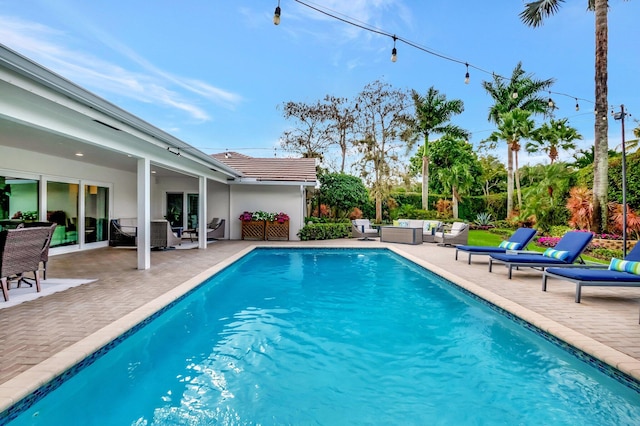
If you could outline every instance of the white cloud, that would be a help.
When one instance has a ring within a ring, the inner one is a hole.
[[[157,104],[182,111],[197,121],[208,121],[212,118],[198,103],[188,97],[189,93],[208,101],[233,110],[242,100],[241,96],[213,86],[205,82],[173,75],[156,67],[130,49],[96,28],[91,30],[101,42],[140,66],[146,72],[136,72],[98,58],[89,53],[69,47],[75,42],[64,33],[40,24],[0,15],[0,40],[10,48],[49,68],[82,86],[151,104]]]

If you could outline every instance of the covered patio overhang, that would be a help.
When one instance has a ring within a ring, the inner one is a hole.
[[[28,173],[40,176],[62,176],[66,178],[90,179],[93,168],[102,170],[104,174],[120,178],[121,186],[135,186],[135,215],[138,220],[138,269],[148,269],[150,265],[150,224],[152,217],[152,184],[154,179],[169,179],[176,177],[197,180],[198,196],[198,217],[207,218],[207,186],[212,182],[225,185],[229,182],[242,177],[240,173],[186,143],[134,116],[3,46],[0,46],[0,143],[3,153],[0,157],[0,169],[7,173]],[[115,184],[110,205],[109,217],[132,208],[129,201],[119,201],[119,187]],[[46,211],[46,195],[41,188],[39,200],[40,214]],[[199,234],[206,235],[206,220],[198,220]],[[200,239],[199,248],[206,248],[206,239]],[[129,185],[121,176],[131,176]],[[76,249],[84,249],[81,243]]]

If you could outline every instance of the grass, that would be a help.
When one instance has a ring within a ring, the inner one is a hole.
[[[507,230],[500,230],[499,234],[494,230],[491,232],[484,230],[470,230],[469,232],[468,245],[481,246],[498,246],[500,242],[506,240],[502,235],[510,235],[515,231]],[[585,261],[590,262],[601,263],[608,264],[610,260],[605,260],[586,255],[582,255],[582,257]],[[527,250],[540,252],[544,252],[547,248],[539,246],[533,242],[528,245]]]

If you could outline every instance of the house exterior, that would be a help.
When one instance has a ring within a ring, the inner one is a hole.
[[[225,238],[240,239],[239,215],[246,210],[284,211],[290,216],[290,235],[293,240],[304,222],[307,189],[316,185],[315,163],[308,159],[256,159],[235,153],[235,160],[207,154],[82,88],[0,44],[0,230],[25,220],[52,221],[58,223],[51,250],[53,254],[108,246],[110,219],[134,218],[137,223],[137,252],[139,269],[150,268],[150,221],[167,218],[173,226],[185,229],[197,228],[200,235],[206,235],[206,224],[214,217],[226,219]],[[198,247],[207,248],[206,238],[200,238]]]

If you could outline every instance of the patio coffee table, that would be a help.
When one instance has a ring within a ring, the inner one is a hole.
[[[410,244],[415,245],[422,244],[423,240],[422,233],[423,232],[422,228],[415,228],[391,226],[384,226],[380,228],[380,242],[388,242]]]

